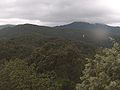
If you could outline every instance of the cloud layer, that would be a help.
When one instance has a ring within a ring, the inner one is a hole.
[[[86,21],[94,23],[96,22],[97,23],[114,24],[120,23],[120,13],[119,11],[120,7],[118,3],[120,3],[120,1],[118,0],[2,0],[0,4],[0,13],[1,11],[0,18],[0,24],[6,24],[10,23],[14,24],[25,23],[30,23],[42,25],[55,25],[67,23],[75,21]]]

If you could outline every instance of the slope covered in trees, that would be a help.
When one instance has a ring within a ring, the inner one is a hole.
[[[82,83],[77,85],[77,87],[76,85],[77,90],[119,90],[120,88],[120,45],[119,47],[118,43],[115,43],[111,49],[104,49],[101,53],[97,54],[96,54],[94,59],[90,59],[86,60],[88,61],[83,72],[83,76],[79,78],[82,80]]]
[[[105,31],[103,27],[109,27],[110,33],[104,33],[105,37],[103,38],[94,38],[96,37],[93,33],[96,29],[91,30],[87,29],[86,23],[73,23],[79,27],[79,29],[72,28],[67,26],[67,28],[62,26],[58,27],[49,27],[33,25],[29,24],[13,26],[14,27],[5,28],[0,30],[0,90],[76,90],[76,88],[82,90],[120,90],[119,83],[119,79],[120,81],[119,74],[119,45],[115,44],[112,49],[112,42],[109,40],[113,38],[119,43],[119,36],[116,34],[120,28],[116,27],[111,27],[97,24],[99,30]],[[113,34],[110,28],[118,29]],[[95,26],[87,23],[89,26],[89,28]],[[108,49],[102,50],[107,47]],[[82,25],[84,25],[85,31]],[[92,58],[87,60],[86,58]],[[96,55],[94,54],[99,53]]]
[[[79,42],[77,41],[84,43],[99,46],[97,47],[102,46],[109,46],[110,40],[111,36],[113,38],[117,38],[118,43],[119,41],[120,35],[119,37],[120,31],[120,27],[113,27],[102,24],[93,24],[82,22],[75,22],[67,25],[66,25],[54,27],[40,26],[30,24],[18,25],[17,25],[13,27],[5,28],[1,30],[0,31],[0,39],[4,39],[20,37],[24,36],[28,37],[28,36],[32,37],[41,38],[51,38],[55,37],[64,39]]]
[[[75,43],[68,41],[60,39],[53,38],[49,39],[38,39],[29,37],[29,38],[24,37],[15,38],[10,40],[1,40],[0,43],[0,86],[1,86],[0,90],[21,90],[19,89],[26,90],[74,90],[75,88],[75,84],[78,82],[80,82],[79,77],[80,76],[82,75],[82,69],[83,71],[85,61],[84,60],[85,57],[88,57],[83,50],[85,49],[85,47],[77,47],[77,45]],[[91,48],[91,54],[89,54],[89,56],[93,55],[94,52],[93,52]],[[41,83],[43,84],[41,87]]]

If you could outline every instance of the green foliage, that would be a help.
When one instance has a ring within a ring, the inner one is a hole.
[[[82,72],[81,70],[84,66],[84,61],[80,59],[80,51],[76,48],[70,44],[65,44],[67,43],[62,44],[58,43],[46,43],[43,47],[35,49],[31,56],[31,60],[30,58],[28,62],[31,63],[35,63],[37,72],[42,73],[42,72],[51,71],[55,71],[55,73],[56,73],[58,77],[69,79],[73,81],[74,81],[78,80],[79,76]],[[78,68],[81,67],[81,69]]]
[[[3,67],[0,71],[0,90],[49,90],[50,86],[50,78],[46,75],[45,74],[37,75],[35,71],[34,72],[34,67],[32,66],[28,66],[28,65],[25,61],[16,59],[17,60],[12,60],[6,63],[5,62],[5,66],[4,64]]]
[[[74,83],[77,82],[81,81],[79,79],[80,74],[81,76],[82,70],[84,67],[84,60],[81,60],[80,58],[80,54],[81,56],[79,49],[74,47],[75,46],[71,44],[67,42],[68,43],[64,42],[65,43],[61,42],[60,43],[58,42],[50,42],[48,43],[44,43],[46,44],[42,46],[44,47],[36,48],[34,51],[31,55],[30,59],[28,59],[28,61],[30,65],[34,63],[35,64],[35,68],[38,73],[42,73],[54,71],[56,75],[57,80],[56,78],[55,82],[57,83],[61,78],[61,82],[59,82],[59,85],[61,89],[59,90],[73,90],[74,87],[75,89],[75,85]],[[78,68],[81,67],[81,69]],[[71,83],[72,81],[73,83]]]
[[[17,89],[16,84],[19,85],[21,89],[22,87],[26,89],[26,86],[23,87],[22,84],[18,84],[21,83],[23,83],[23,85],[26,85],[29,87],[36,87],[31,84],[27,85],[27,81],[29,83],[34,83],[34,84],[38,82],[42,85],[43,83],[43,86],[39,86],[37,83],[36,86],[37,88],[45,86],[49,87],[50,90],[74,90],[75,88],[75,84],[79,82],[80,82],[79,77],[80,76],[82,76],[82,72],[84,68],[84,65],[86,61],[83,59],[86,57],[92,57],[93,55],[94,49],[92,52],[92,49],[88,48],[87,45],[83,44],[83,45],[79,43],[68,41],[63,39],[55,38],[50,38],[42,39],[39,37],[34,37],[34,35],[30,35],[32,36],[26,36],[14,38],[7,40],[8,39],[2,40],[0,40],[0,58],[1,84],[2,87],[0,89],[5,88],[6,90],[13,89],[18,90],[18,87]],[[18,76],[16,77],[23,76],[21,77],[25,79],[22,82],[21,78],[16,78],[15,81],[10,79],[14,77],[12,76]],[[32,74],[36,75],[34,77],[38,81],[32,82],[34,80],[32,79],[28,79],[31,77],[31,73]],[[26,64],[19,64],[19,61],[22,61],[23,63],[23,59]],[[21,67],[25,68],[19,72],[18,68],[20,67]],[[11,68],[6,69],[8,64],[9,62],[9,67],[13,66],[12,67],[12,71]],[[17,75],[16,73],[10,74],[12,72],[17,72]],[[21,60],[16,60],[14,59],[18,58]],[[42,79],[45,77],[47,79]],[[1,82],[5,82],[4,84]],[[2,64],[6,63],[5,64],[5,65]],[[48,90],[48,89],[49,88],[45,89]],[[16,63],[15,65],[13,64]],[[27,71],[29,72],[24,72]],[[29,76],[28,78],[26,77]],[[88,54],[89,52],[89,56]]]
[[[120,47],[116,42],[111,49],[105,49],[100,53],[102,54],[97,54],[96,53],[95,58],[94,60],[90,59],[88,59],[88,63],[85,65],[85,69],[83,73],[84,74],[81,78],[82,82],[77,88],[80,88],[77,90],[120,90]]]
[[[105,40],[97,40],[97,38],[94,38],[93,32],[92,28],[86,27],[86,24],[83,23],[84,28],[79,29],[65,28],[61,26],[59,27],[47,27],[27,24],[23,25],[19,25],[7,28],[0,30],[0,90],[75,90],[75,87],[76,83],[81,83],[77,85],[80,90],[119,90],[120,88],[120,73],[120,63],[119,65],[120,52],[119,45],[115,44],[112,49],[106,49],[102,51],[101,52],[101,48],[96,50],[97,47],[101,46],[108,47],[112,47],[110,42],[112,41],[108,40],[108,36],[113,37],[119,41],[119,30],[117,30],[114,34],[110,34],[113,32],[110,28],[110,33],[106,35]],[[100,52],[94,57],[96,58],[93,57],[96,52]],[[93,58],[91,59],[85,60],[85,58]],[[85,66],[86,61],[88,61],[86,65]],[[82,73],[83,69],[85,71]],[[78,78],[81,77],[81,80]],[[20,58],[18,59],[15,58]]]
[[[65,79],[61,79],[57,81],[57,85],[59,86],[59,89],[56,90],[75,90],[75,83],[69,80]]]

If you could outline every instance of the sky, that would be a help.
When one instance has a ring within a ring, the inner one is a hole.
[[[77,21],[80,21],[94,23],[102,23],[115,26],[120,26],[120,0],[1,0],[0,5],[0,25],[7,24],[21,24],[28,23],[40,25],[50,25],[48,26],[60,25]]]

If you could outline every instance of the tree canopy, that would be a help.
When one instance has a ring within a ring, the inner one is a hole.
[[[120,90],[120,47],[118,43],[115,43],[111,49],[105,49],[100,53],[95,55],[94,61],[93,59],[87,59],[88,61],[83,72],[84,75],[81,77],[80,78],[82,81],[82,83],[78,85],[77,84],[77,89],[80,90]]]

